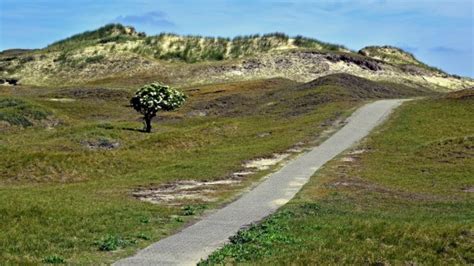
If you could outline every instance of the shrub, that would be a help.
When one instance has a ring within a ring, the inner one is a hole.
[[[95,243],[100,247],[97,248],[101,251],[113,251],[126,246],[132,243],[133,242],[124,239],[116,235],[107,235]]]
[[[156,82],[148,85],[144,86],[137,91],[130,101],[131,105],[135,110],[143,115],[144,123],[145,124],[144,131],[147,132],[151,132],[151,121],[158,111],[170,111],[174,110],[178,108],[185,102],[186,96],[179,91],[162,84]]]
[[[101,61],[106,57],[102,55],[94,55],[96,56],[89,57],[85,59],[85,62],[89,64],[96,63],[100,62]]]

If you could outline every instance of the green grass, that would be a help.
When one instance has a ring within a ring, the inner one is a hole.
[[[205,203],[190,201],[182,206],[154,205],[136,200],[130,193],[139,186],[156,185],[178,180],[208,180],[224,178],[234,171],[241,169],[241,164],[246,160],[286,150],[296,142],[314,140],[320,132],[326,128],[328,119],[348,115],[359,102],[338,102],[313,106],[315,110],[299,115],[288,115],[285,108],[272,107],[271,115],[254,115],[243,109],[250,106],[235,107],[232,115],[214,115],[206,117],[189,117],[185,115],[201,102],[214,102],[226,95],[245,93],[249,97],[257,98],[279,86],[253,82],[203,86],[199,92],[184,90],[191,96],[185,108],[176,113],[162,115],[154,123],[154,133],[146,134],[138,131],[142,126],[137,113],[127,106],[127,99],[106,91],[93,89],[82,91],[74,89],[69,95],[66,90],[17,90],[6,93],[9,97],[20,97],[23,101],[40,106],[54,113],[60,124],[52,128],[30,127],[24,129],[12,128],[0,132],[0,252],[0,261],[13,264],[61,263],[84,264],[110,263],[170,234],[207,209],[216,207],[233,197],[238,191],[256,180],[258,174],[232,189],[221,192],[217,202]],[[105,139],[120,142],[120,148],[109,150],[91,150],[83,145],[83,141],[99,141]],[[71,102],[57,102],[48,100],[51,95],[63,95],[76,99]],[[271,136],[259,137],[263,132],[271,132]],[[100,97],[93,97],[97,92]]]
[[[360,145],[359,149],[366,149],[366,153],[341,156],[332,161],[316,174],[297,196],[287,205],[261,223],[241,232],[231,239],[231,243],[213,254],[204,264],[236,263],[269,264],[438,264],[474,264],[474,196],[464,190],[474,187],[474,156],[473,149],[474,121],[471,116],[474,111],[474,100],[452,100],[439,98],[422,100],[407,103],[394,113],[391,120]],[[352,157],[352,161],[343,161],[340,157]]]
[[[21,99],[8,97],[3,97],[5,98],[0,98],[0,121],[3,121],[13,126],[27,127],[32,126],[36,123],[46,119],[48,116],[52,115],[51,111],[50,111],[39,105]]]

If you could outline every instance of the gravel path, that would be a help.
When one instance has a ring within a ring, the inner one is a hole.
[[[291,161],[278,171],[266,177],[265,181],[260,184],[237,200],[207,216],[203,219],[178,233],[153,244],[142,250],[132,257],[126,258],[115,263],[114,265],[194,265],[227,242],[229,237],[233,235],[244,226],[260,220],[274,212],[281,206],[288,202],[320,167],[340,153],[354,145],[368,134],[371,130],[382,122],[390,113],[395,108],[401,104],[404,100],[380,100],[366,105],[360,108],[349,117],[346,125],[319,146]]]

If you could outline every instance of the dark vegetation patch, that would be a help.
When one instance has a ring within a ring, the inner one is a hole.
[[[135,39],[139,37],[143,37],[146,36],[142,33],[137,33],[134,28],[130,27],[126,27],[120,24],[109,24],[96,30],[83,32],[84,33],[77,34],[63,40],[54,43],[48,46],[47,49],[54,50],[66,50],[88,45],[94,44],[98,42],[105,42],[103,41],[117,36],[121,36],[125,40]]]
[[[319,105],[330,102],[345,101],[362,101],[372,99],[399,98],[406,98],[428,94],[432,93],[428,89],[407,87],[403,85],[371,81],[366,79],[347,74],[331,74],[297,86],[276,92],[273,96],[276,103],[274,106],[269,106],[270,109],[275,108],[277,105],[284,106],[287,111],[290,115],[297,115],[304,114],[313,110]],[[284,97],[285,102],[277,102]]]
[[[298,83],[286,79],[276,78],[274,79],[240,82],[220,84],[208,85],[187,89],[185,89],[190,96],[189,109],[186,111],[195,116],[213,115],[226,116],[232,116],[254,114],[264,114],[260,110],[260,105],[270,104],[273,99],[269,96],[276,91],[283,90],[296,86]]]
[[[327,54],[325,58],[332,62],[337,62],[341,61],[349,63],[353,63],[361,67],[361,68],[373,71],[377,71],[382,70],[382,67],[381,67],[379,62],[373,59],[372,59],[365,57],[347,53],[336,53],[332,54]]]
[[[379,195],[379,196],[395,198],[403,200],[411,201],[428,202],[435,202],[442,197],[424,193],[417,193],[400,190],[389,188],[379,184],[367,181],[360,177],[352,176],[348,175],[350,169],[346,168],[344,165],[340,165],[336,174],[337,178],[330,182],[324,185],[331,189],[335,189],[341,191],[349,191],[353,193],[363,194],[367,194],[374,193]]]
[[[266,86],[264,90],[260,90],[253,92],[236,94],[228,93],[223,89],[205,92],[215,96],[206,101],[201,101],[193,105],[194,113],[201,112],[198,114],[231,116],[252,114],[293,116],[304,114],[315,110],[319,105],[336,101],[358,101],[372,99],[397,98],[405,98],[433,94],[429,89],[419,87],[415,88],[403,85],[384,82],[377,82],[347,74],[334,74],[325,76],[304,84],[292,83],[276,79],[259,84],[259,86]]]
[[[98,240],[94,243],[98,246],[98,251],[112,251],[129,246],[129,245],[136,244],[136,240],[134,240],[126,239],[120,236],[116,235],[107,235]]]
[[[449,99],[462,100],[473,100],[474,98],[474,87],[472,88],[470,88],[452,92],[450,92],[445,95],[445,98]]]
[[[65,262],[64,258],[58,255],[49,255],[51,256],[47,256],[41,261],[45,264],[64,264]]]
[[[28,127],[47,119],[53,114],[48,110],[40,106],[24,100],[13,98],[0,98],[0,121],[4,121],[11,125],[24,127]]]
[[[129,92],[124,90],[117,89],[97,88],[70,88],[66,89],[62,89],[47,97],[62,98],[85,99],[115,100],[128,100],[133,94]]]
[[[0,52],[0,56],[3,57],[13,57],[22,55],[36,50],[28,49],[8,49]]]
[[[312,89],[325,86],[333,87],[333,91],[327,89],[326,94],[332,94],[335,96],[350,99],[368,99],[391,98],[404,98],[430,94],[434,93],[427,88],[419,87],[409,87],[405,85],[385,82],[378,82],[348,74],[342,73],[338,74],[332,74],[314,80],[297,87],[297,89],[304,90]]]
[[[309,48],[322,47],[323,50],[333,51],[348,50],[348,48],[342,45],[334,44],[321,41],[313,38],[309,38],[299,35],[294,38],[294,40],[293,44],[296,46],[304,48]]]
[[[112,139],[104,138],[100,138],[96,139],[88,140],[81,141],[81,145],[91,150],[109,150],[116,149],[120,147],[120,143],[117,141]]]
[[[474,158],[474,136],[463,136],[465,137],[449,138],[444,140],[432,142],[421,147],[418,152],[419,156],[422,156],[431,159],[435,160],[441,163],[451,163],[455,161],[455,160],[472,159]]]
[[[18,79],[14,78],[0,78],[0,85],[11,85],[15,86],[18,85],[19,81]]]

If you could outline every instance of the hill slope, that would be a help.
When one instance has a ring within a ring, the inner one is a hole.
[[[233,264],[244,264],[249,263],[258,265],[287,264],[307,265],[320,264],[382,264],[386,265],[397,264],[473,264],[474,256],[472,252],[474,210],[474,142],[472,113],[474,109],[474,98],[471,89],[460,92],[451,92],[445,96],[406,103],[394,113],[389,121],[356,148],[326,164],[302,190],[297,196],[275,214],[260,223],[240,232],[230,239],[230,244],[210,256],[209,260],[200,265]]]
[[[82,33],[52,44],[44,49],[14,53],[7,51],[0,53],[0,79],[16,79],[21,83],[33,85],[102,84],[116,80],[120,83],[127,79],[135,79],[142,83],[157,79],[176,84],[191,84],[282,77],[305,82],[333,73],[346,73],[374,80],[402,83],[412,86],[427,86],[439,89],[461,89],[474,86],[474,80],[451,75],[428,66],[417,60],[410,54],[400,49],[391,47],[367,47],[358,52],[353,52],[342,46],[322,42],[314,39],[297,36],[293,38],[281,33],[276,33],[263,35],[239,36],[232,39],[195,36],[181,36],[173,34],[162,34],[148,37],[143,33],[137,33],[135,29],[117,24],[112,24],[93,31]]]

